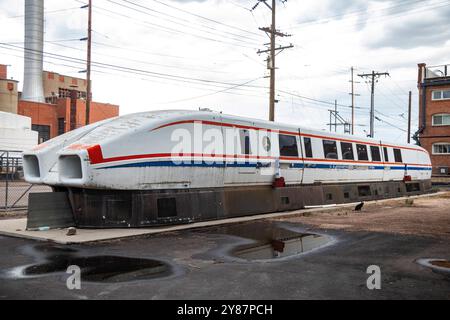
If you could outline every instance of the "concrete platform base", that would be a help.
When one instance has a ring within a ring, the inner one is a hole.
[[[331,211],[344,208],[353,208],[356,203],[350,203],[346,204],[318,206],[311,208],[286,212],[281,212],[225,219],[178,225],[165,226],[148,228],[104,229],[77,229],[76,235],[66,236],[67,229],[54,229],[42,231],[26,231],[27,218],[0,220],[0,235],[16,237],[44,241],[49,241],[62,244],[72,244],[103,241],[124,238],[128,238],[182,230],[243,222],[264,219],[287,217],[317,212]],[[440,196],[449,192],[437,192],[437,193],[407,197],[372,201],[366,202],[366,205],[391,201],[403,201],[408,198],[412,199],[417,198]]]

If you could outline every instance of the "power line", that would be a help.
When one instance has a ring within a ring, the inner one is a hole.
[[[164,23],[170,22],[181,26],[185,28],[188,28],[214,35],[227,38],[231,40],[246,43],[251,43],[248,41],[255,41],[254,45],[256,45],[256,40],[248,36],[220,30],[201,24],[196,24],[201,27],[209,30],[202,30],[193,26],[193,22],[188,20],[165,13],[127,0],[121,0],[136,7],[132,7],[112,0],[106,0],[109,2],[118,6],[126,8],[142,14],[161,19],[163,19],[157,15],[146,12],[148,11],[153,12],[170,18],[164,18]],[[135,17],[130,17],[120,13],[111,10],[96,6],[97,8],[134,20],[137,18]],[[171,28],[153,23],[144,22],[146,23],[169,29]],[[182,30],[172,29],[175,30],[180,31]],[[192,35],[194,34],[188,33]]]
[[[358,18],[360,16],[372,16],[378,12],[389,11],[395,8],[401,8],[405,6],[413,6],[414,4],[423,3],[427,1],[421,0],[414,0],[412,1],[399,1],[395,4],[384,8],[373,10],[366,10],[368,9],[359,10],[349,13],[334,15],[319,19],[313,19],[306,21],[300,23],[288,29],[295,29],[303,26],[310,25],[322,24],[330,22],[332,20],[342,18],[340,21],[344,21],[350,19]],[[405,11],[402,10],[401,12],[394,12],[385,14],[380,16],[388,17],[400,14],[405,14]],[[427,2],[423,7],[430,7]],[[446,1],[438,3],[438,4],[445,3]],[[418,7],[415,7],[411,9],[418,9]]]
[[[72,7],[70,8],[60,9],[48,11],[44,11],[44,15],[52,14],[57,13],[65,12],[70,11],[77,9],[79,9],[79,7]],[[17,15],[13,16],[8,16],[4,18],[7,19],[22,18],[26,16],[24,15]]]
[[[253,79],[240,84],[237,84],[233,86],[217,91],[210,93],[198,96],[169,101],[170,102],[166,102],[163,104],[168,104],[180,102],[188,101],[205,97],[221,93],[227,92],[227,91],[235,89],[239,87],[244,86],[250,83],[258,80],[264,78],[262,77],[258,77],[260,78]]]
[[[141,69],[126,67],[118,65],[103,63],[92,61],[92,65],[98,68],[105,69],[134,74],[153,78],[169,80],[172,81],[189,83],[206,85],[207,86],[215,86],[219,85],[224,86],[233,86],[237,84],[232,82],[226,81],[218,81],[209,79],[205,79],[192,77],[188,77],[159,72],[155,72]],[[87,60],[62,55],[43,52],[44,56],[51,59],[55,59],[59,61],[63,61],[73,63],[84,66]],[[14,50],[19,51],[25,50],[25,48],[13,45],[7,45],[6,49]],[[265,88],[261,86],[247,85],[247,87],[256,88]],[[2,47],[2,43],[0,43],[0,47]],[[26,50],[34,51],[30,49]]]
[[[191,32],[185,30],[181,30],[170,27],[152,22],[147,21],[143,20],[139,20],[134,17],[128,16],[121,13],[118,13],[108,9],[101,8],[97,6],[94,6],[94,10],[99,14],[103,15],[107,17],[114,18],[102,12],[102,10],[107,12],[112,13],[123,18],[128,19],[134,24],[142,26],[149,28],[153,30],[155,29],[164,32],[177,35],[187,35],[191,36],[205,40],[228,45],[241,47],[250,49],[254,49],[254,47],[249,46],[247,41],[243,41],[239,39],[234,39],[226,38],[234,41],[238,41],[241,43],[237,43],[215,38]],[[146,15],[155,16],[147,13],[142,13]],[[202,32],[206,32],[208,31],[200,30]],[[219,35],[219,36],[223,37],[223,35]]]
[[[152,0],[152,1],[181,12],[183,12],[192,16],[203,19],[207,21],[215,23],[226,27],[250,34],[260,37],[261,35],[257,33],[243,29],[242,28],[227,24],[211,18],[205,17],[195,13],[193,13],[187,10],[183,9],[177,7],[161,1],[157,0]],[[122,1],[130,2],[132,2],[128,0],[124,0]]]

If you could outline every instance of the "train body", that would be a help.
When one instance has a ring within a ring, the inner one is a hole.
[[[429,154],[422,147],[345,135],[340,135],[271,122],[221,114],[207,111],[172,110],[137,113],[109,119],[80,128],[50,140],[23,154],[25,179],[29,182],[50,185],[56,191],[66,191],[77,227],[138,227],[182,223],[304,208],[308,206],[387,198],[426,192],[431,188],[431,166]]]

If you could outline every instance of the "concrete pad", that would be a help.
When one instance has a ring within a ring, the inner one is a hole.
[[[217,220],[187,224],[162,227],[142,228],[110,229],[77,229],[77,234],[72,236],[66,236],[67,229],[54,229],[43,231],[26,231],[27,218],[0,220],[0,235],[31,239],[43,241],[49,241],[62,244],[71,244],[93,242],[148,235],[197,228],[250,221],[264,219],[287,217],[309,213],[331,211],[346,208],[353,208],[356,203],[349,203],[329,206],[318,206],[313,208],[286,212],[281,212]],[[381,203],[391,201],[403,201],[408,198],[412,199],[417,198],[440,196],[449,192],[437,192],[437,193],[407,197],[395,198],[365,202],[366,204],[377,203]]]

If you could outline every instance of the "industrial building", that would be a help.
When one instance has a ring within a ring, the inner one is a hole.
[[[0,109],[2,117],[6,120],[5,113],[9,113],[8,121],[1,121],[2,129],[11,129],[9,124],[7,128],[5,122],[22,124],[31,122],[31,129],[39,134],[34,144],[43,142],[66,132],[83,126],[87,123],[91,123],[119,115],[119,106],[111,104],[90,101],[89,120],[86,121],[87,80],[68,76],[53,72],[43,70],[44,13],[44,0],[33,1],[27,0],[25,4],[25,13],[24,62],[24,69],[23,88],[22,92],[18,92],[18,81],[9,79],[6,65],[0,65]],[[24,151],[24,146],[19,144],[10,146],[9,150],[14,149],[20,151]],[[17,115],[17,121],[10,119]],[[25,117],[29,117],[32,121],[27,121]]]
[[[7,65],[0,65],[0,111],[21,115],[31,118],[31,129],[38,132],[38,144],[42,142],[74,129],[78,128],[86,124],[86,105],[85,101],[86,95],[86,80],[63,75],[54,72],[42,71],[43,89],[43,102],[31,100],[24,100],[23,95],[18,90],[18,82],[14,80],[9,80],[7,76]],[[91,101],[91,106],[89,123],[91,123],[119,115],[119,106],[111,104]]]
[[[430,153],[433,167],[433,176],[450,176],[450,65],[431,66],[427,67],[425,63],[420,63],[418,67],[419,110],[419,132],[418,130],[420,144]]]

